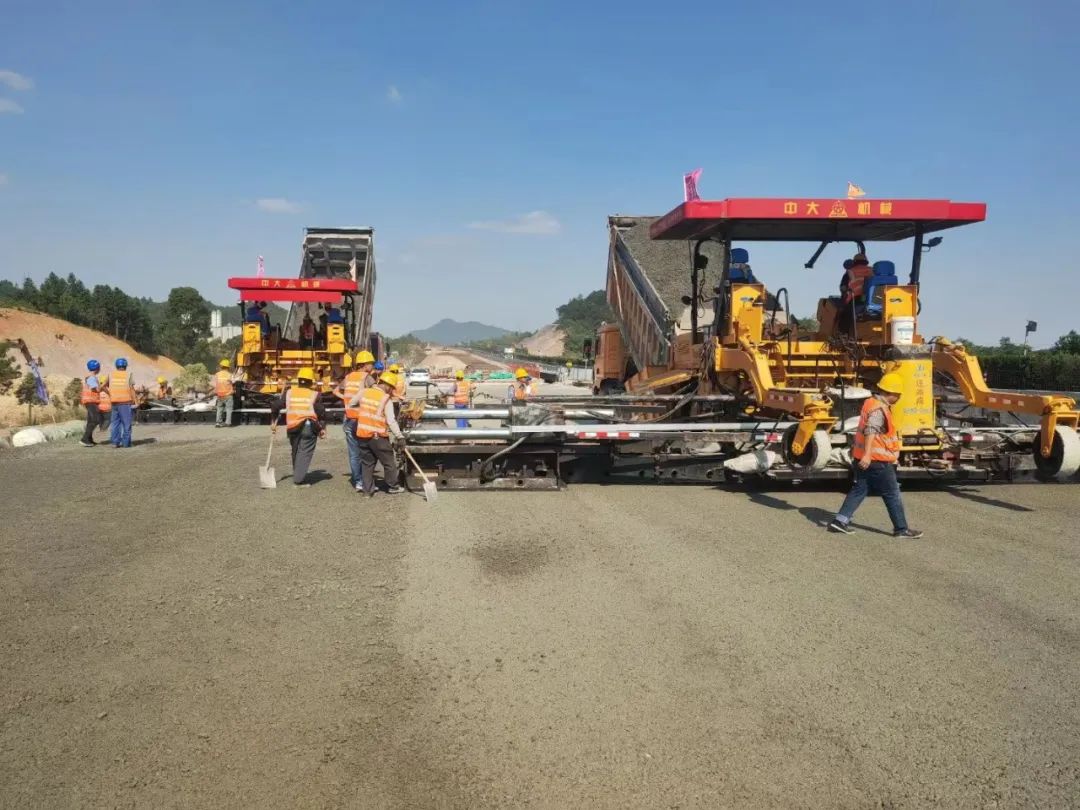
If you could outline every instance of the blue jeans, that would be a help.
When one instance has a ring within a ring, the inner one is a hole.
[[[343,427],[347,449],[352,482],[355,487],[361,485],[362,479],[362,471],[358,439],[356,435],[357,423],[356,419],[345,419],[343,422]]]
[[[466,419],[460,419],[460,418],[456,420],[456,426],[459,428],[469,428],[469,421]],[[466,409],[469,407],[468,404],[454,404],[454,409]]]
[[[132,421],[132,403],[113,403],[110,430],[110,442],[117,447],[131,447]]]
[[[853,462],[854,482],[835,518],[837,522],[847,525],[871,489],[882,498],[893,524],[894,531],[901,531],[908,528],[896,474],[896,465],[880,462],[872,462],[866,470],[859,469],[858,462]]]

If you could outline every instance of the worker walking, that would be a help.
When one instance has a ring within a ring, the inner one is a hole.
[[[467,409],[471,406],[472,388],[472,383],[465,379],[464,371],[459,369],[455,373],[456,380],[453,395],[453,407],[456,409]],[[458,417],[456,424],[458,428],[465,428],[469,427],[469,420]]]
[[[271,406],[271,431],[276,435],[278,419],[281,411],[285,410],[286,431],[290,443],[294,486],[310,486],[306,479],[318,439],[325,438],[325,410],[318,400],[319,394],[314,388],[315,375],[311,368],[301,368],[297,374],[297,384],[288,388]]]
[[[116,358],[115,363],[116,370],[108,375],[108,386],[112,412],[110,440],[115,448],[131,448],[134,385],[132,377],[128,371],[128,361],[124,358]]]
[[[94,359],[87,361],[87,369],[89,373],[83,380],[80,401],[86,408],[87,419],[80,445],[84,447],[92,447],[96,444],[92,435],[102,420],[102,416],[99,407],[101,396],[101,386],[97,374],[100,370],[100,362]]]
[[[351,476],[350,481],[353,487],[358,487],[361,483],[361,465],[358,442],[356,434],[358,409],[348,404],[361,392],[375,383],[371,373],[374,357],[370,352],[360,351],[354,359],[353,370],[344,377],[333,394],[344,403],[345,411],[343,425]]]
[[[900,441],[893,418],[892,408],[902,396],[904,386],[902,377],[894,371],[883,375],[877,384],[875,394],[864,402],[855,436],[853,463],[854,482],[839,511],[828,527],[829,531],[849,534],[854,533],[851,523],[852,518],[870,490],[874,490],[883,499],[893,525],[893,537],[918,540],[924,533],[908,527],[896,473],[900,450]]]
[[[535,394],[531,377],[527,371],[523,368],[518,368],[515,374],[515,382],[508,387],[507,401],[511,402],[525,402]]]
[[[404,444],[404,437],[397,423],[391,403],[391,394],[398,382],[397,376],[391,372],[383,372],[375,386],[366,389],[352,399],[349,405],[358,408],[357,435],[362,468],[362,480],[355,490],[369,496],[375,495],[374,471],[377,462],[382,465],[388,494],[398,494],[405,490],[398,484],[399,471],[391,439]]]
[[[214,376],[213,380],[216,402],[215,427],[231,427],[234,403],[234,387],[233,378],[230,370],[231,364],[228,359],[222,359],[219,363],[219,370]]]

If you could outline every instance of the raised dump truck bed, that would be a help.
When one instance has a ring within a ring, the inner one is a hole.
[[[650,239],[649,230],[658,216],[609,216],[609,251],[606,295],[629,355],[638,370],[670,364],[674,335],[689,328],[688,308],[681,300],[691,292],[689,243],[659,241]],[[718,245],[706,245],[702,252],[713,263],[699,275],[707,299],[720,269]]]
[[[310,227],[305,229],[299,279],[322,279],[355,280],[359,292],[346,298],[345,313],[348,325],[347,343],[351,347],[366,347],[370,335],[376,271],[374,255],[374,229],[370,227]],[[296,340],[304,313],[309,312],[315,320],[317,313],[304,303],[295,303],[291,309],[284,332],[287,338]]]

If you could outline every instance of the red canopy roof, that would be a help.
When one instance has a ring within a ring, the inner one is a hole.
[[[738,241],[895,241],[913,237],[919,227],[924,234],[985,220],[986,203],[966,203],[943,200],[762,198],[730,198],[718,201],[699,200],[684,203],[654,222],[649,230],[652,239],[686,240],[707,237],[727,238]]]
[[[271,301],[340,303],[343,294],[355,294],[358,290],[358,284],[351,280],[316,278],[305,279],[295,278],[235,277],[228,280],[229,287],[240,291],[240,301]]]

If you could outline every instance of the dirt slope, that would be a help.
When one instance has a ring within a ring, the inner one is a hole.
[[[528,338],[522,341],[518,345],[531,355],[538,357],[562,357],[565,348],[566,334],[555,323],[543,327]]]
[[[157,376],[162,375],[171,380],[183,370],[179,364],[164,356],[149,356],[138,352],[129,345],[108,335],[46,315],[8,308],[0,308],[0,340],[24,340],[34,358],[40,360],[40,368],[51,397],[60,394],[71,378],[83,376],[88,358],[98,359],[104,368],[111,368],[115,357],[127,357],[134,378],[139,384],[152,382]],[[26,409],[17,405],[13,396],[0,396],[0,426],[25,422]],[[10,354],[25,371],[22,353],[12,350]]]

